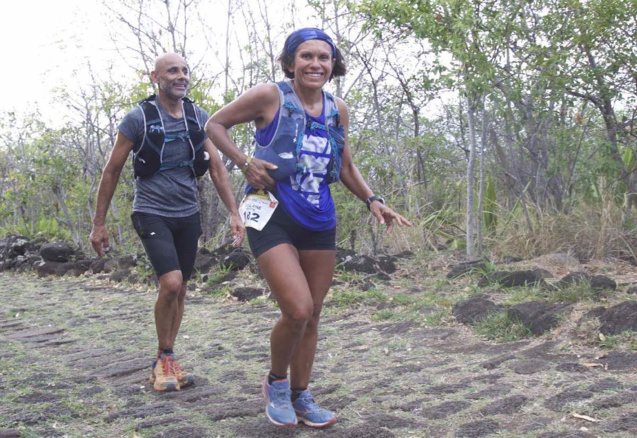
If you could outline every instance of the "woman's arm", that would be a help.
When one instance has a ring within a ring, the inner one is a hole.
[[[247,155],[232,141],[228,132],[231,127],[242,123],[255,122],[257,127],[265,126],[272,121],[279,107],[279,93],[276,84],[261,84],[247,91],[232,102],[215,112],[206,123],[205,128],[207,134],[217,148],[244,172],[247,180],[252,186],[258,189],[273,187],[275,183],[268,173],[266,169],[277,169],[276,165],[257,159],[249,160]]]
[[[349,116],[347,106],[341,99],[337,99],[337,103],[341,121],[344,126],[345,136],[345,143],[343,152],[341,173],[340,178],[344,185],[355,195],[364,202],[371,198],[374,194],[358,170],[352,159],[349,143],[348,128],[349,130]],[[379,201],[373,201],[368,207],[380,224],[387,224],[387,234],[392,232],[395,220],[397,225],[402,226],[404,225],[413,226],[408,220]]]

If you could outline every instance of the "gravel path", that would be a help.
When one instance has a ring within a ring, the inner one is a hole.
[[[543,338],[509,344],[488,343],[475,337],[466,327],[455,325],[431,329],[412,322],[374,322],[365,306],[349,309],[326,306],[315,369],[313,393],[323,406],[338,413],[339,423],[323,431],[300,426],[288,429],[275,428],[266,419],[259,385],[268,368],[268,335],[278,311],[270,301],[255,306],[191,292],[176,352],[182,366],[197,375],[196,386],[174,393],[158,394],[148,384],[149,366],[155,345],[152,311],[155,293],[81,279],[39,278],[2,273],[0,277],[0,402],[0,437],[262,437],[325,436],[336,437],[637,437],[637,354],[612,352],[601,358],[598,353],[577,351]]]

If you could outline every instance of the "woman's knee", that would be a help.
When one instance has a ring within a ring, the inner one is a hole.
[[[285,310],[282,310],[282,314],[283,318],[293,325],[298,326],[304,327],[312,320],[313,316],[313,306],[294,306]]]
[[[308,321],[306,326],[306,330],[317,330],[318,328],[322,306],[315,306],[313,310],[313,312]]]

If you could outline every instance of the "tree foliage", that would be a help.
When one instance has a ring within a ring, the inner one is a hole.
[[[65,233],[81,246],[86,246],[97,182],[116,136],[119,120],[136,102],[153,91],[148,78],[155,56],[168,50],[185,54],[193,72],[191,96],[211,113],[254,85],[283,78],[275,59],[288,33],[299,26],[320,26],[333,36],[347,61],[348,75],[329,84],[330,90],[348,103],[350,116],[350,145],[357,165],[375,192],[382,193],[390,204],[418,223],[409,238],[388,240],[369,219],[365,206],[340,187],[333,187],[338,207],[340,245],[377,252],[388,245],[434,249],[453,241],[471,255],[475,243],[480,253],[483,239],[493,244],[504,241],[512,223],[520,224],[525,233],[537,233],[547,215],[570,215],[582,207],[611,199],[625,210],[626,228],[630,229],[637,198],[635,117],[637,105],[637,55],[633,47],[637,36],[637,0],[317,0],[279,2],[226,0],[123,0],[104,2],[104,15],[112,30],[112,47],[128,62],[135,81],[109,71],[93,72],[90,64],[83,66],[91,81],[58,90],[57,98],[67,105],[66,124],[60,129],[49,129],[36,114],[20,118],[11,113],[0,116],[0,226],[6,231]],[[121,246],[134,245],[128,217],[132,194],[131,172],[126,173],[114,199],[109,226]],[[225,214],[205,181],[200,189],[206,203],[206,240],[223,239]],[[253,147],[253,126],[245,125],[232,129],[236,143],[249,154]],[[243,178],[228,161],[238,198],[242,191]]]

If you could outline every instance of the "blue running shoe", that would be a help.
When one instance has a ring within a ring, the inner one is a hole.
[[[291,392],[288,379],[276,380],[269,384],[266,377],[263,387],[263,391],[266,401],[266,413],[270,421],[277,426],[293,426],[297,424],[297,417],[291,402]]]
[[[334,424],[337,420],[334,413],[319,407],[314,400],[309,390],[304,390],[296,400],[292,404],[298,420],[308,426],[319,428],[328,426]]]

